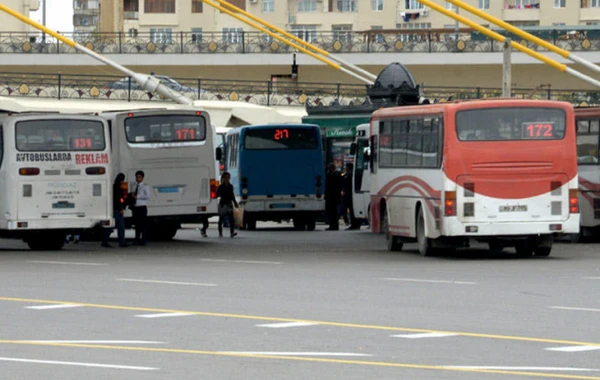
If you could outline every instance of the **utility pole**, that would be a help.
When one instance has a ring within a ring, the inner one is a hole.
[[[47,10],[46,6],[47,0],[43,0],[42,9],[42,25],[45,26],[46,26],[46,16]],[[45,43],[46,34],[44,33],[42,33],[42,42]]]
[[[459,38],[459,22],[460,21],[456,20],[455,25],[455,41],[458,42]],[[459,8],[455,6],[454,5],[454,10],[457,15],[459,15]]]
[[[506,98],[510,98],[512,95],[511,83],[512,81],[511,58],[512,50],[511,39],[507,38],[504,42],[504,51],[503,70],[503,74],[502,97]]]

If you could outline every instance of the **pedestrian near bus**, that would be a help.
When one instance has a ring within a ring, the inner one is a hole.
[[[135,204],[132,211],[135,228],[135,245],[146,245],[147,237],[147,216],[148,214],[147,203],[151,195],[150,188],[144,182],[145,174],[142,170],[138,170],[135,174],[137,183],[132,196],[135,200]]]
[[[339,219],[338,208],[340,203],[341,193],[340,176],[334,163],[329,163],[327,169],[325,183],[325,201],[326,215],[328,220],[329,226],[328,230],[335,231],[339,230]]]
[[[125,180],[125,176],[123,173],[119,173],[116,177],[113,186],[113,200],[112,204],[113,210],[113,215],[115,222],[115,226],[117,230],[119,243],[119,247],[126,247],[125,232],[124,213],[126,206],[126,193],[124,193],[122,186]],[[113,248],[109,243],[109,238],[112,232],[113,228],[108,228],[104,230],[104,235],[102,243],[102,247]]]
[[[234,232],[235,225],[233,215],[233,207],[234,205],[237,209],[239,206],[235,198],[234,189],[233,185],[230,182],[230,173],[224,172],[221,177],[221,183],[217,190],[217,196],[219,199],[219,204],[218,208],[219,214],[218,229],[220,238],[223,236],[223,224],[225,217],[229,218],[230,235],[232,238],[238,234]]]
[[[353,191],[353,163],[346,163],[346,170],[345,174],[343,178],[342,194],[342,207],[345,215],[349,215],[349,219],[350,225],[346,230],[356,230],[360,229],[360,222],[355,216],[353,208],[353,197],[352,199]]]

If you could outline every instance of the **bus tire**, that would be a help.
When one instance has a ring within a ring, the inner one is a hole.
[[[31,239],[27,241],[29,248],[33,250],[44,251],[61,250],[65,243],[66,235],[63,233],[52,233],[50,234],[42,234]]]
[[[523,257],[527,257],[532,256],[534,249],[534,247],[530,239],[520,242],[518,242],[515,246],[515,250],[518,256]]]
[[[389,218],[387,210],[387,207],[383,206],[381,225],[382,231],[385,235],[386,239],[387,249],[390,251],[402,251],[403,244],[397,237],[392,235],[389,229]]]
[[[293,218],[293,225],[295,230],[302,231],[306,230],[307,225],[306,218],[302,217],[295,217],[297,218]]]
[[[245,224],[246,224],[246,229],[250,231],[255,231],[257,222],[256,219],[252,218],[253,217],[248,217]]]
[[[541,237],[537,243],[534,248],[533,253],[536,256],[542,257],[546,257],[550,255],[552,249],[553,241],[553,237],[551,235],[547,236]]]
[[[306,229],[309,231],[314,231],[316,228],[316,217],[312,216],[314,217],[309,217],[306,222]]]
[[[417,229],[416,233],[417,235],[418,248],[420,255],[426,257],[431,256],[434,254],[431,242],[431,239],[427,238],[425,234],[425,221],[423,212],[421,207],[418,208],[416,223]]]

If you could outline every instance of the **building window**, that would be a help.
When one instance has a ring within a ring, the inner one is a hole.
[[[409,10],[413,10],[424,9],[424,5],[420,2],[417,0],[405,0],[405,9]]]
[[[316,11],[317,7],[317,0],[299,0],[298,3],[298,11],[301,12],[311,12]]]
[[[600,0],[581,0],[581,8],[593,8],[600,7]]]
[[[557,27],[566,26],[566,23],[552,23],[552,27],[553,26]]]
[[[384,0],[371,0],[371,3],[372,11],[383,11]]]
[[[202,33],[203,29],[201,28],[192,28],[191,31],[191,41],[194,43],[201,43],[203,38]]]
[[[566,0],[554,0],[554,8],[565,8],[566,6]]]
[[[514,6],[517,7],[524,7],[531,6],[536,4],[539,5],[540,1],[541,0],[514,0]]]
[[[341,42],[347,42],[351,41],[352,37],[352,25],[350,24],[348,25],[332,25],[333,34],[333,38],[334,40],[338,40]]]
[[[385,42],[385,38],[383,34],[381,33],[374,34],[373,32],[372,37],[372,41],[378,43],[383,43]],[[371,26],[371,30],[382,30],[383,28],[383,26]]]
[[[291,30],[292,34],[305,41],[311,43],[316,40],[316,25],[294,25]]]
[[[144,13],[175,13],[175,0],[145,0],[144,5]]]
[[[397,24],[396,27],[397,29],[410,30],[420,31],[424,30],[431,29],[431,23],[404,23],[402,24]],[[428,37],[421,33],[402,33],[397,35],[398,39],[404,42],[417,41],[422,41]]]
[[[150,28],[150,40],[155,43],[170,44],[172,43],[172,29],[170,28]]]
[[[227,2],[237,7],[243,9],[241,10],[246,10],[246,0],[224,0]]]
[[[242,41],[243,35],[243,28],[223,28],[222,31],[223,37],[222,35],[223,42],[230,43],[230,44],[239,43]]]
[[[478,3],[478,8],[481,9],[489,9],[490,7],[490,0],[479,0]]]
[[[456,7],[455,5],[451,3],[446,1],[446,9],[454,11],[456,11]]]
[[[263,13],[267,13],[274,12],[274,0],[263,0],[262,3],[262,11]]]
[[[202,13],[203,11],[203,2],[200,0],[192,0],[192,13]]]
[[[357,7],[356,0],[338,0],[337,3],[337,10],[340,12],[357,12]]]

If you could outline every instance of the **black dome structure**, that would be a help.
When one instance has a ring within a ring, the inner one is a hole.
[[[367,86],[367,94],[370,100],[375,103],[379,101],[384,100],[395,105],[411,105],[418,104],[420,95],[419,87],[416,82],[411,72],[401,63],[396,62],[388,65],[381,71],[373,85]]]

